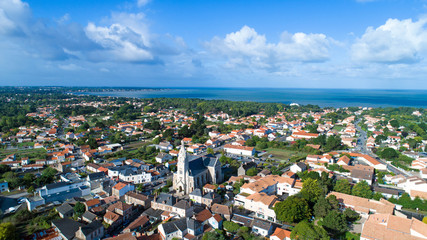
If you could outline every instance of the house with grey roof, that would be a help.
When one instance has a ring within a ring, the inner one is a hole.
[[[271,234],[273,229],[273,225],[270,222],[255,218],[253,221],[252,226],[252,232],[253,232],[264,237],[266,237]]]
[[[81,217],[82,220],[88,223],[91,223],[97,219],[97,215],[89,211],[86,211]]]
[[[159,232],[161,235],[163,240],[172,240],[173,238],[184,239],[193,239],[199,236],[203,233],[203,228],[202,224],[195,220],[190,218],[183,218],[171,222],[167,222],[162,224],[158,227]]]
[[[160,210],[172,212],[173,205],[175,205],[177,201],[177,200],[173,195],[165,193],[160,193],[160,194],[154,197],[153,201],[151,201],[151,208],[156,209],[160,209]]]
[[[56,210],[61,218],[65,218],[72,217],[74,212],[73,209],[73,207],[68,203],[63,203],[63,204],[57,207],[56,206]]]

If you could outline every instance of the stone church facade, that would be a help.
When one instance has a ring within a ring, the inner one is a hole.
[[[188,155],[184,145],[182,145],[178,155],[177,170],[173,177],[173,188],[178,195],[186,195],[192,192],[196,189],[202,189],[205,184],[209,183],[218,184],[223,181],[223,177],[221,169],[221,164],[218,158],[211,155],[202,156],[198,156]]]

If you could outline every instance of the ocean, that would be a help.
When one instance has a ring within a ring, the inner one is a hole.
[[[169,88],[167,89],[157,89],[122,91],[90,92],[80,92],[74,94],[105,96],[120,97],[143,98],[195,98],[211,100],[215,99],[237,101],[272,102],[283,103],[288,104],[293,103],[297,103],[301,105],[313,104],[322,107],[347,107],[351,106],[374,107],[399,107],[403,106],[425,108],[427,107],[427,90],[376,90],[354,89],[291,89],[251,88]]]

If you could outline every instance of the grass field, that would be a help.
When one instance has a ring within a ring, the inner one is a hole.
[[[128,151],[131,150],[135,150],[145,145],[148,145],[152,143],[149,141],[136,141],[138,142],[133,142],[128,144],[124,146],[124,149]]]
[[[268,152],[268,155],[272,154],[274,158],[280,159],[283,160],[287,160],[293,157],[305,158],[307,155],[306,153],[302,153],[297,151],[287,150],[285,149],[269,148],[265,150]]]
[[[344,127],[339,125],[335,125],[333,128],[333,130],[341,131]]]
[[[4,149],[0,150],[0,159],[2,159],[9,155],[14,154],[16,154],[16,158],[19,160],[23,157],[29,157],[30,160],[41,159],[45,159],[46,157],[46,150],[42,148],[38,148],[40,149],[16,149],[8,150]]]

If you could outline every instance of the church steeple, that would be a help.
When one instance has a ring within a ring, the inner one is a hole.
[[[188,194],[187,192],[188,178],[187,180],[189,168],[189,162],[187,152],[185,148],[184,142],[182,140],[182,144],[178,155],[177,170],[177,189],[180,193],[182,190],[184,194]]]

